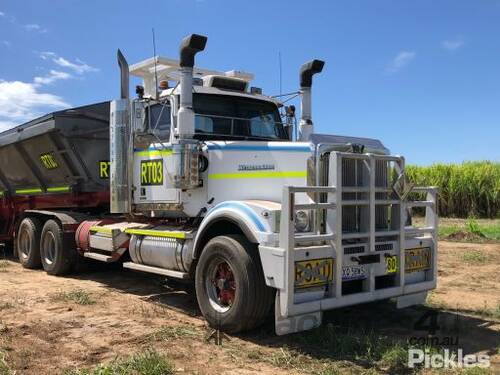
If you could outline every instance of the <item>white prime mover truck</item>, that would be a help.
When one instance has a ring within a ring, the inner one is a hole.
[[[372,139],[315,134],[311,115],[311,91],[313,75],[322,71],[324,62],[316,59],[305,64],[300,68],[300,90],[301,110],[298,135],[294,136],[294,107],[286,107],[275,97],[263,95],[261,89],[249,86],[254,75],[239,71],[219,72],[194,67],[195,55],[205,49],[207,37],[193,34],[182,40],[179,60],[156,57],[129,66],[119,50],[118,57],[121,74],[121,98],[110,103],[109,161],[99,161],[101,175],[109,173],[110,211],[73,215],[71,211],[26,210],[24,219],[36,216],[30,225],[20,228],[25,240],[18,240],[19,253],[24,257],[40,253],[42,264],[48,273],[59,274],[70,271],[76,250],[83,256],[106,262],[122,262],[124,268],[163,275],[167,277],[194,281],[199,308],[209,324],[229,332],[248,330],[262,323],[274,308],[276,332],[280,335],[320,326],[323,311],[372,301],[394,299],[399,308],[422,303],[428,291],[436,287],[437,265],[437,239],[436,188],[413,187],[405,178],[404,157],[391,155],[380,141]],[[425,207],[424,227],[407,226],[412,207]],[[129,75],[141,77],[144,85],[137,86],[135,99],[129,96]],[[57,224],[64,232],[76,234],[72,245],[57,232]]]

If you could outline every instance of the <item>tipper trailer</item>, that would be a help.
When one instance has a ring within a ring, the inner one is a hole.
[[[395,299],[399,308],[424,302],[427,292],[436,287],[437,265],[437,238],[436,187],[415,187],[406,180],[404,157],[391,155],[381,142],[373,139],[315,134],[311,114],[312,76],[322,71],[325,62],[314,59],[300,68],[301,117],[296,127],[294,106],[284,107],[279,98],[263,95],[260,88],[249,87],[253,74],[237,71],[220,72],[194,67],[195,55],[205,48],[207,37],[193,34],[182,40],[179,60],[155,57],[130,66],[118,50],[121,86],[120,100],[59,112],[0,134],[1,223],[3,241],[13,240],[22,265],[31,269],[41,265],[49,274],[60,275],[71,271],[78,256],[109,262],[120,262],[126,268],[194,282],[199,307],[210,325],[233,333],[258,326],[274,308],[277,335],[309,329],[320,325],[324,310],[379,300]],[[408,226],[412,207],[425,207],[424,227]],[[137,98],[129,96],[129,75],[141,77],[144,83],[136,88]]]

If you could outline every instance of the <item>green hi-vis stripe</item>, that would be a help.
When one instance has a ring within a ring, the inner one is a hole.
[[[40,194],[44,191],[40,188],[31,188],[29,189],[19,189],[15,190],[16,195],[17,194],[23,195],[30,194]],[[50,187],[45,190],[49,193],[58,193],[67,192],[71,191],[69,186],[61,186],[59,187]]]
[[[47,188],[47,192],[68,192],[70,191],[70,187],[68,186],[64,186],[60,187],[51,187]]]
[[[4,192],[2,191],[0,191],[0,197],[3,197],[4,196]]]
[[[148,157],[161,156],[165,156],[172,155],[173,151],[171,150],[144,150],[146,151],[141,151],[135,152],[135,155],[139,156]]]
[[[41,188],[34,188],[32,189],[19,189],[15,190],[15,193],[18,194],[36,194],[41,193],[43,192]]]
[[[171,231],[150,230],[144,229],[126,229],[124,233],[131,234],[147,236],[159,237],[174,238],[185,239],[186,235],[185,232]]]
[[[210,179],[238,179],[261,178],[303,178],[307,177],[307,171],[291,171],[283,172],[261,171],[256,171],[254,172],[249,172],[227,173],[221,173],[209,174],[208,177]]]
[[[90,228],[90,232],[102,233],[107,234],[112,234],[112,230],[111,228],[107,228],[103,227],[94,226]]]

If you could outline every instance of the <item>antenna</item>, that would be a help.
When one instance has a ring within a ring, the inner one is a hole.
[[[156,48],[155,37],[155,31],[153,27],[152,29],[152,40],[153,46],[154,60],[154,64],[155,84],[155,99],[158,99],[158,85],[157,66]]]
[[[282,64],[281,53],[279,50],[278,54],[279,66],[279,89],[280,97],[282,94]]]

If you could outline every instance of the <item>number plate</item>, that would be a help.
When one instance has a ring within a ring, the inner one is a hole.
[[[392,273],[396,273],[397,271],[397,257],[394,255],[390,256],[385,257],[386,269],[386,273],[390,274]]]
[[[323,285],[333,280],[333,258],[326,258],[322,259],[318,259],[295,262],[295,288],[304,288],[314,286]]]
[[[351,280],[362,279],[366,278],[366,269],[365,267],[361,265],[362,266],[343,266],[342,271],[342,280]]]
[[[420,271],[425,270],[430,268],[431,260],[431,250],[428,246],[427,248],[406,249],[405,254],[405,271],[408,273]]]

